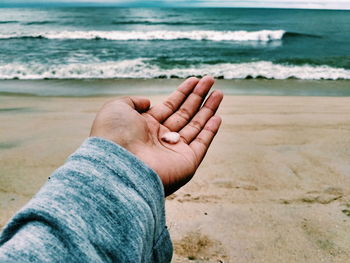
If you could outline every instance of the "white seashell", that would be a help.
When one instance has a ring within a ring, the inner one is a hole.
[[[179,133],[175,132],[168,132],[164,134],[163,134],[161,138],[164,141],[171,144],[175,144],[180,140],[180,136]]]

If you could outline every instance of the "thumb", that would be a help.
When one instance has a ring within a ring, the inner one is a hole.
[[[121,99],[121,101],[127,104],[134,109],[140,113],[147,111],[150,107],[150,99],[134,96],[130,97],[125,97]]]

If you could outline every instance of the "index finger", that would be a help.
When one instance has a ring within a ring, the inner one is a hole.
[[[161,123],[164,121],[176,111],[181,106],[183,102],[191,93],[196,86],[199,81],[196,77],[192,77],[185,80],[167,99],[160,104],[157,105],[151,108],[148,112],[148,114],[149,114]]]

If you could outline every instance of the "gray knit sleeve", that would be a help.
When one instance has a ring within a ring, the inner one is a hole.
[[[169,235],[165,223],[164,200],[164,193],[162,184],[157,174],[128,151],[110,141],[95,137],[86,140],[78,150],[68,158],[65,164],[54,172],[47,182],[31,201],[16,214],[5,227],[0,237],[0,262],[162,262],[170,262],[172,254],[172,247]]]

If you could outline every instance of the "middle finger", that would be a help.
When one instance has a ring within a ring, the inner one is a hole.
[[[198,111],[207,94],[214,83],[214,78],[207,76],[201,79],[193,91],[188,97],[179,109],[166,120],[163,124],[165,126],[172,131],[176,132],[182,129],[192,118]]]

